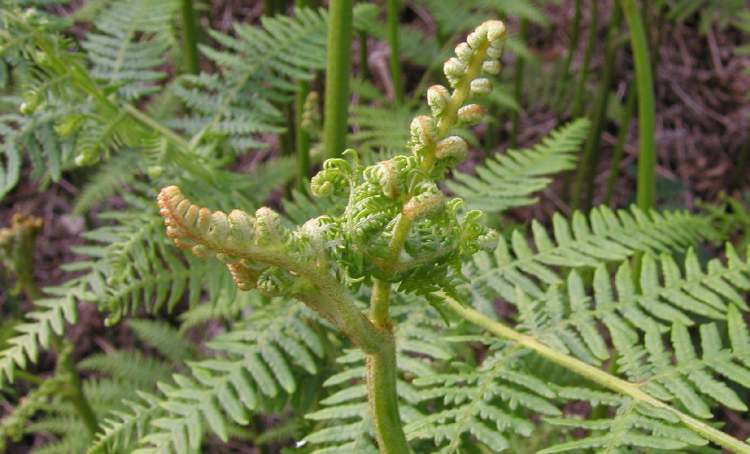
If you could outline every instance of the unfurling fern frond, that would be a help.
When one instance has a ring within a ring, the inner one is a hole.
[[[454,175],[454,179],[447,182],[448,188],[457,195],[463,198],[469,207],[481,209],[487,212],[501,212],[510,208],[534,204],[539,200],[532,195],[547,187],[552,180],[551,176],[562,171],[572,169],[575,165],[577,153],[587,136],[589,121],[585,119],[579,119],[555,131],[532,149],[510,150],[506,153],[500,153],[488,159],[475,169],[476,176],[458,172]]]
[[[520,231],[514,231],[509,238],[501,238],[493,254],[479,252],[465,267],[469,281],[468,285],[475,297],[475,305],[481,304],[481,295],[486,296],[491,301],[498,297],[511,301],[515,298],[517,286],[534,298],[541,297],[546,286],[563,282],[564,276],[559,273],[558,268],[594,268],[603,263],[619,262],[638,252],[658,253],[681,250],[703,239],[715,240],[715,233],[707,217],[683,212],[651,212],[647,214],[635,207],[625,210],[613,211],[604,206],[592,210],[588,217],[578,212],[574,213],[570,221],[558,214],[553,216],[552,238],[542,225],[532,221],[532,246]]]
[[[248,424],[250,412],[271,407],[277,402],[283,402],[298,389],[299,375],[317,374],[317,363],[324,354],[323,339],[311,325],[310,313],[302,305],[279,299],[256,311],[248,318],[229,331],[214,338],[207,346],[224,356],[189,363],[190,375],[175,375],[173,384],[161,383],[160,388],[163,395],[158,405],[166,411],[165,415],[152,421],[152,432],[141,439],[142,447],[138,453],[181,452],[200,449],[203,432],[208,428],[223,440],[228,440],[228,423]]]

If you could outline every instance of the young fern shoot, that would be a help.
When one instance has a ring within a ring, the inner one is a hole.
[[[277,213],[266,207],[260,208],[254,216],[239,210],[227,214],[198,207],[189,201],[175,185],[162,189],[157,200],[167,227],[167,234],[179,248],[189,249],[198,257],[212,256],[225,263],[240,290],[258,289],[262,293],[296,298],[331,322],[366,354],[368,398],[378,444],[382,453],[402,454],[410,451],[404,434],[397,404],[394,328],[389,312],[389,301],[394,283],[403,291],[427,297],[437,291],[453,293],[462,260],[481,250],[493,250],[498,240],[497,233],[481,224],[482,212],[475,210],[463,212],[461,199],[448,200],[436,185],[448,172],[466,157],[468,147],[463,138],[450,134],[455,127],[476,124],[485,115],[481,105],[468,103],[469,98],[485,95],[492,89],[488,76],[498,74],[506,33],[505,25],[499,21],[488,21],[477,27],[456,49],[456,56],[445,62],[444,71],[452,89],[437,84],[428,90],[427,99],[432,114],[416,116],[410,126],[409,153],[365,167],[361,166],[355,150],[347,150],[342,158],[328,159],[310,184],[313,196],[338,198],[347,204],[340,214],[314,217],[295,229],[286,228]],[[354,295],[363,284],[371,287],[369,316],[364,314]]]

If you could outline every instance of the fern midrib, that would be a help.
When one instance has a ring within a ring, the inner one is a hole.
[[[503,324],[489,318],[474,309],[464,306],[446,294],[439,293],[435,295],[440,297],[450,309],[462,318],[471,322],[499,337],[516,343],[531,350],[554,363],[608,389],[630,397],[635,400],[669,412],[681,421],[684,425],[703,437],[717,444],[734,452],[750,454],[750,445],[718,430],[706,423],[690,416],[642,391],[638,385],[629,382],[584,362],[572,356],[557,351],[540,342],[534,337],[519,332]]]

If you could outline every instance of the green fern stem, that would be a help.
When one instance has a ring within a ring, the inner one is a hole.
[[[200,70],[199,63],[199,58],[197,44],[197,20],[195,11],[192,0],[181,0],[182,15],[183,35],[183,49],[187,71],[192,74],[198,74]]]
[[[582,115],[584,111],[584,98],[586,82],[588,77],[589,68],[598,33],[597,34],[598,16],[598,1],[593,1],[591,9],[591,18],[588,31],[586,47],[584,53],[582,65],[576,87],[571,113],[571,118],[576,118]],[[610,28],[614,25],[610,23]]]
[[[309,82],[301,80],[298,84],[298,89],[295,99],[295,124],[294,126],[295,136],[296,158],[298,167],[297,183],[297,187],[300,191],[304,189],[310,170],[310,135],[305,129],[302,124],[305,104],[309,90]]]
[[[620,128],[618,134],[617,140],[613,154],[608,178],[604,204],[609,205],[613,196],[615,185],[619,177],[620,165],[624,152],[625,143],[626,143],[635,106],[636,94],[634,88],[630,88],[626,98],[625,104],[620,121]]]
[[[91,437],[95,435],[98,430],[98,422],[90,404],[84,393],[80,376],[75,366],[72,354],[72,346],[57,339],[56,341],[58,353],[60,355],[58,367],[68,376],[68,388],[67,397],[80,417]]]
[[[544,358],[601,386],[649,405],[669,412],[677,418],[687,427],[704,438],[722,447],[737,453],[750,453],[750,445],[718,430],[706,423],[690,416],[655,398],[641,390],[639,386],[619,378],[573,357],[557,351],[540,342],[533,337],[519,332],[503,324],[493,320],[473,309],[465,306],[446,295],[441,295],[446,305],[460,317],[476,325],[501,338],[506,339],[531,350]]]
[[[653,207],[655,200],[655,178],[656,156],[655,129],[655,109],[653,79],[651,69],[651,62],[645,30],[635,0],[620,0],[622,9],[630,31],[630,38],[635,64],[636,87],[638,98],[638,121],[640,154],[639,155],[637,185],[637,204],[640,209],[647,210]]]
[[[387,34],[390,53],[390,57],[389,61],[391,76],[393,82],[394,98],[396,105],[402,105],[404,101],[404,92],[402,78],[402,74],[400,58],[398,32],[398,26],[399,0],[387,0],[386,4],[387,10]]]
[[[582,0],[576,0],[575,5],[575,13],[573,22],[571,35],[564,61],[561,73],[561,79],[559,99],[562,99],[565,95],[564,91],[570,76],[569,72],[573,57],[577,47],[580,36],[580,32],[582,12]],[[561,106],[559,112],[561,112],[565,109]],[[562,102],[560,106],[564,105]]]
[[[329,6],[329,15],[327,45],[327,57],[324,112],[324,138],[325,156],[330,158],[337,157],[342,153],[345,147],[348,121],[347,117],[349,93],[349,81],[351,69],[352,53],[351,49],[353,16],[352,7],[352,0],[331,0]]]
[[[518,148],[518,138],[520,126],[521,105],[523,88],[523,80],[525,68],[525,59],[519,55],[516,62],[514,78],[514,97],[519,107],[519,109],[512,111],[512,127],[510,140],[512,148]],[[528,19],[521,19],[520,24],[519,39],[525,43],[527,42],[528,34]]]
[[[398,408],[398,399],[396,389],[397,384],[396,345],[392,334],[389,330],[383,332],[381,348],[379,352],[367,355],[367,375],[368,397],[370,412],[373,418],[376,436],[381,454],[406,454],[411,452],[405,436]]]
[[[591,207],[593,196],[594,178],[595,170],[600,158],[600,152],[599,147],[602,129],[605,119],[609,96],[609,90],[612,79],[614,62],[619,45],[618,38],[620,26],[622,19],[622,10],[617,3],[613,10],[609,25],[609,29],[606,40],[606,52],[604,66],[597,96],[592,114],[592,124],[577,173],[576,178],[573,205],[574,209],[583,209],[587,210]]]

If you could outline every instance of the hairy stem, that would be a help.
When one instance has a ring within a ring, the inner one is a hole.
[[[367,376],[368,398],[370,409],[374,424],[377,441],[382,454],[407,454],[411,452],[404,433],[398,409],[397,382],[396,345],[392,334],[388,330],[384,336],[381,350],[376,353],[367,355]]]
[[[638,98],[638,120],[640,155],[639,154],[637,185],[637,206],[643,210],[648,210],[653,207],[655,200],[655,178],[656,156],[655,129],[655,112],[653,78],[651,71],[651,61],[644,28],[635,0],[620,0],[622,9],[630,31],[630,39],[635,62],[635,68],[636,86]]]
[[[573,200],[573,208],[588,210],[592,206],[595,170],[600,158],[600,152],[599,148],[602,128],[605,121],[608,102],[610,85],[612,80],[614,61],[619,45],[618,40],[619,30],[622,19],[622,11],[617,3],[613,10],[606,41],[606,52],[604,66],[592,117],[592,124],[584,150],[580,165],[577,172],[575,186],[575,192]]]
[[[192,74],[198,74],[200,70],[199,63],[199,57],[197,45],[197,20],[195,11],[192,0],[181,0],[183,33],[183,50],[185,61],[185,65],[188,72]]]
[[[339,156],[345,148],[348,121],[349,83],[352,55],[351,49],[352,33],[352,0],[331,0],[329,6],[329,17],[327,43],[327,59],[324,112],[324,138],[325,156],[330,158]]]
[[[586,82],[588,78],[589,67],[595,44],[597,37],[598,13],[599,1],[592,1],[591,16],[584,55],[582,65],[576,87],[571,113],[571,117],[575,119],[582,115],[584,110],[584,97]]]
[[[511,147],[516,148],[518,147],[518,138],[520,127],[520,121],[523,87],[523,80],[525,68],[525,59],[519,55],[516,61],[514,79],[514,97],[519,108],[518,110],[514,110],[512,114],[512,128],[510,138]],[[523,17],[520,21],[519,39],[526,44],[528,36],[528,20]]]
[[[519,332],[503,324],[493,320],[472,308],[466,307],[448,296],[443,295],[446,305],[462,318],[477,325],[498,337],[508,340],[531,350],[548,360],[589,380],[603,387],[629,397],[635,400],[670,412],[686,426],[704,438],[731,451],[741,453],[750,453],[750,445],[732,437],[718,430],[706,423],[690,416],[655,398],[640,389],[638,385],[619,378],[609,373],[566,354],[557,351],[540,342],[533,337]]]
[[[387,34],[390,51],[390,57],[389,61],[391,76],[393,81],[394,95],[394,100],[397,105],[402,105],[404,101],[404,92],[402,79],[402,75],[398,34],[398,26],[399,0],[387,0],[386,4],[387,8]]]
[[[389,305],[391,286],[389,282],[379,279],[373,279],[373,284],[370,308],[370,319],[375,326],[380,329],[389,329],[392,325],[389,313]]]
[[[616,183],[619,177],[620,165],[624,152],[625,143],[626,143],[635,106],[636,95],[633,87],[628,92],[620,121],[620,128],[618,134],[617,140],[613,154],[608,178],[604,204],[609,205],[613,196]]]

